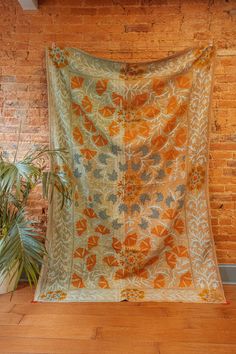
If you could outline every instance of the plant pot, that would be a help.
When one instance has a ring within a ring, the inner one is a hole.
[[[7,274],[8,275],[4,274],[0,273],[0,294],[4,294],[13,291],[15,288],[18,275],[17,268],[18,268],[18,264],[16,264],[12,271]]]

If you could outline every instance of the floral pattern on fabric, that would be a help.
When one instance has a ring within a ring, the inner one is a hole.
[[[68,65],[68,61],[67,56],[68,56],[68,52],[63,50],[58,47],[54,47],[56,48],[50,48],[49,50],[49,54],[52,60],[52,61],[57,68],[62,68]]]
[[[49,291],[46,293],[41,295],[40,298],[42,300],[47,300],[62,301],[66,299],[67,295],[66,293],[60,290],[56,290],[58,291]]]
[[[207,181],[208,117],[212,79],[213,47],[186,50],[172,57],[147,63],[123,63],[96,58],[76,49],[50,49],[48,57],[49,95],[52,145],[68,150],[68,159],[62,163],[57,161],[55,169],[70,178],[73,189],[73,202],[60,210],[58,206],[56,192],[50,212],[48,232],[49,240],[47,262],[43,268],[36,296],[39,301],[171,301],[194,302],[223,302],[224,297],[212,240],[208,206]]]
[[[189,181],[188,183],[191,190],[200,190],[202,187],[204,183],[205,179],[205,172],[203,167],[199,165],[198,166],[192,167],[192,168],[189,175]]]
[[[122,299],[130,301],[141,301],[143,300],[145,295],[144,296],[144,291],[143,291],[136,289],[124,289],[121,291],[121,295]]]

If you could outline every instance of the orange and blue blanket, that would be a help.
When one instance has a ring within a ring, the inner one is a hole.
[[[55,168],[69,178],[73,186],[73,198],[71,204],[60,209],[59,197],[56,193],[50,206],[47,244],[48,254],[44,264],[35,297],[36,301],[142,301],[221,302],[225,301],[218,269],[211,229],[208,196],[208,126],[213,74],[214,48],[210,46],[205,48],[194,48],[160,60],[142,63],[127,63],[98,58],[74,48],[50,48],[47,53],[47,62],[51,147],[66,149],[69,153],[66,162],[59,161]]]

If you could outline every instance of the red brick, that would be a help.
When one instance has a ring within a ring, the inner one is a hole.
[[[236,176],[236,168],[227,168],[223,169],[223,175],[228,176]]]
[[[130,25],[125,25],[125,32],[147,32],[151,31],[151,26],[148,24],[128,24]]]

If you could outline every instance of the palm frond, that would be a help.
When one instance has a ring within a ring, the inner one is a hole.
[[[28,183],[29,186],[34,185],[41,176],[41,172],[40,168],[31,163],[23,161],[17,162],[6,162],[0,161],[0,188],[2,193],[9,193],[14,189],[18,197],[21,193],[22,182]]]
[[[72,188],[70,183],[64,174],[60,173],[48,172],[44,172],[42,177],[43,197],[48,199],[51,202],[53,198],[54,192],[55,189],[58,192],[61,199],[61,204],[60,206],[62,209],[66,202],[70,202],[71,200],[71,196]]]
[[[13,271],[16,264],[18,268],[17,271],[19,278],[23,270],[24,271],[30,284],[31,285],[37,283],[37,279],[39,272],[40,265],[43,261],[43,257],[45,253],[45,248],[41,241],[36,238],[38,235],[35,230],[30,221],[26,219],[26,213],[22,210],[11,216],[15,220],[13,220],[7,236],[1,240],[0,249],[0,272],[5,276]]]
[[[6,275],[10,273],[14,270],[17,271],[17,283],[23,270],[24,271],[30,284],[37,282],[40,265],[42,263],[45,250],[44,244],[39,238],[39,234],[34,227],[33,222],[28,220],[25,210],[29,196],[36,186],[42,185],[43,197],[48,199],[51,202],[56,191],[61,201],[61,209],[67,202],[71,201],[72,187],[72,183],[64,172],[57,172],[51,171],[49,167],[62,162],[66,164],[66,150],[62,149],[51,150],[44,146],[32,150],[27,153],[24,158],[19,161],[9,161],[0,152],[0,273]]]

